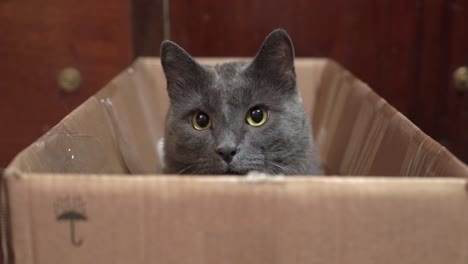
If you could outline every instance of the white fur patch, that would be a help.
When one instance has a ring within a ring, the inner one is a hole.
[[[256,182],[259,181],[282,180],[284,179],[284,175],[273,175],[262,172],[256,171],[249,171],[246,176],[246,178],[248,181],[252,181]]]
[[[165,161],[164,144],[165,144],[164,137],[162,138],[160,138],[157,143],[157,153],[159,160],[159,162],[161,166],[161,170],[165,168]]]

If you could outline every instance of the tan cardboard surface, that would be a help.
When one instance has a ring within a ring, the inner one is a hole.
[[[347,175],[401,176],[468,176],[468,168],[444,148],[422,132],[363,83],[332,61],[324,59],[296,59],[296,67],[298,82],[306,109],[312,118],[314,135],[320,150],[321,162],[328,174]],[[66,118],[58,125],[17,157],[10,166],[25,172],[54,172],[155,174],[161,172],[156,150],[157,141],[163,136],[165,112],[168,106],[165,78],[158,58],[146,58],[139,60],[130,68],[117,77],[105,88]],[[213,64],[227,59],[200,59],[202,63]]]
[[[439,144],[425,134],[405,117],[374,92],[365,84],[333,62],[328,62],[321,75],[321,81],[318,85],[316,96],[317,103],[312,112],[313,127],[317,143],[320,147],[323,165],[329,174],[350,175],[399,176],[468,176],[467,167]]]
[[[90,175],[61,177],[44,175],[15,176],[7,179],[10,200],[14,250],[17,263],[53,264],[94,263],[198,263],[202,264],[235,263],[269,264],[274,263],[302,263],[411,264],[415,263],[436,264],[444,263],[465,264],[468,260],[468,196],[463,179],[334,178],[330,177],[302,178],[291,177],[287,180],[253,181],[237,178],[128,177],[115,177]],[[77,211],[87,219],[75,222],[75,239],[81,241],[81,246],[72,245],[70,238],[70,221],[60,221],[56,218],[67,211]],[[66,196],[79,202],[66,203]]]

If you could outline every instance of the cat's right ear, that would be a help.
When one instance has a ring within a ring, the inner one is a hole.
[[[265,74],[271,78],[273,78],[290,83],[294,83],[296,78],[294,62],[294,49],[292,41],[286,31],[282,29],[276,29],[267,36],[263,43],[250,67],[256,70],[257,73]]]
[[[168,93],[171,98],[175,98],[184,93],[184,88],[192,83],[196,79],[203,75],[204,70],[201,65],[196,62],[185,50],[173,42],[167,40],[162,42],[161,47],[161,62],[168,84]]]

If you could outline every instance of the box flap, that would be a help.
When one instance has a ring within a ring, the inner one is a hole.
[[[328,174],[337,175],[407,176],[441,176],[468,177],[468,167],[445,148],[428,136],[365,84],[333,61],[328,61],[321,72],[320,81],[317,85],[315,96],[316,105],[311,113],[315,138],[320,150],[322,164]]]
[[[287,263],[308,263],[411,264],[415,263],[436,264],[444,263],[465,264],[468,260],[468,197],[464,179],[367,178],[289,178],[282,180],[249,181],[244,178],[209,178],[151,177],[73,176],[28,175],[7,178],[15,263],[60,264],[66,259],[68,264],[79,263],[191,263],[195,264],[226,263],[260,264]]]

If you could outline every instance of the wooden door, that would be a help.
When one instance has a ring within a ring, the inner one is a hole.
[[[31,0],[0,0],[0,134],[0,167],[5,167],[16,153],[30,144],[77,106],[89,97],[128,65],[132,61],[131,14],[131,2],[127,0],[62,0],[58,1],[48,0],[37,1]],[[57,82],[58,76],[62,69],[72,67],[81,72],[81,84],[75,92],[69,93],[63,92]]]
[[[275,28],[281,27],[288,31],[294,42],[297,56],[312,56],[333,58],[371,86],[384,98],[428,134],[445,145],[464,161],[468,163],[468,114],[467,93],[455,92],[450,77],[454,68],[467,63],[467,28],[468,6],[465,0],[440,0],[428,1],[384,0],[380,1],[368,0],[349,1],[331,0],[327,1],[315,0],[279,0],[275,1],[261,0],[252,1],[248,0],[224,1],[210,0],[172,0],[170,6],[171,26],[171,38],[192,54],[198,56],[253,56],[266,35]]]

